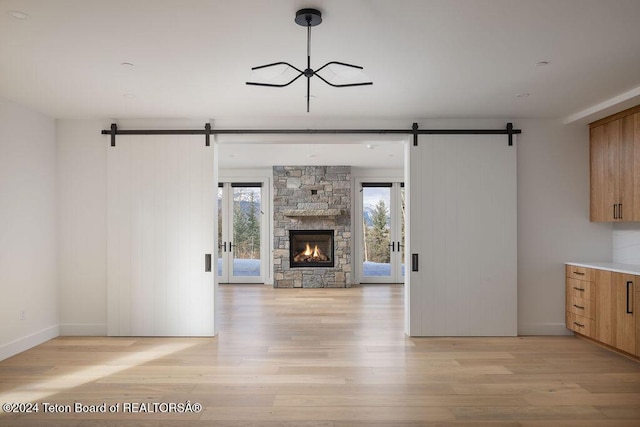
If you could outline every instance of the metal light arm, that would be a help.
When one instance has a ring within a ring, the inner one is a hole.
[[[252,67],[252,70],[258,70],[280,65],[286,65],[297,71],[299,74],[287,83],[281,84],[276,84],[253,82],[246,82],[247,85],[263,86],[268,87],[285,87],[291,84],[305,73],[296,67],[286,62],[282,62],[277,62],[256,67]]]
[[[372,85],[374,82],[368,82],[345,84],[334,84],[328,81],[319,74],[318,73],[326,67],[333,64],[349,67],[361,70],[363,70],[363,67],[355,65],[337,61],[331,61],[324,65],[313,73],[324,82],[329,85],[333,87],[350,87],[359,86]]]
[[[250,82],[246,82],[247,85],[261,86],[270,87],[285,87],[291,84],[304,74],[302,72],[288,82],[284,84],[274,84],[266,83]]]
[[[292,68],[301,73],[303,73],[303,71],[292,65],[286,62],[285,62],[279,61],[281,62],[277,62],[259,66],[253,67],[252,66],[251,70],[257,70],[279,65],[286,65]]]
[[[363,67],[351,64],[335,61],[330,61],[315,71],[317,72],[315,73],[319,72],[326,67],[330,65],[335,64],[353,68],[363,70]]]

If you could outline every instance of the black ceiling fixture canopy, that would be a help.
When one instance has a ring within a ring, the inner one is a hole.
[[[338,84],[332,83],[327,79],[318,74],[331,65],[362,70],[364,67],[337,61],[330,61],[316,70],[311,69],[311,59],[310,55],[311,47],[311,27],[319,25],[322,21],[322,16],[320,10],[309,8],[297,10],[295,20],[296,23],[307,28],[307,64],[306,69],[302,70],[286,62],[281,61],[260,66],[253,67],[252,71],[283,65],[289,67],[297,72],[297,75],[287,82],[282,84],[254,82],[246,82],[247,85],[263,86],[270,87],[285,87],[291,84],[302,76],[307,77],[307,113],[310,109],[310,80],[314,75],[327,84],[333,87],[349,87],[370,85],[374,82],[365,82]]]
[[[318,26],[322,21],[321,11],[311,8],[304,8],[306,9],[301,9],[296,12],[296,16],[295,21],[297,24],[305,27],[310,26]]]

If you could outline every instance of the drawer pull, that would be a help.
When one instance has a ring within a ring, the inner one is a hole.
[[[583,309],[586,307],[582,306],[579,306],[575,304],[573,306],[579,309],[585,310]]]
[[[583,292],[586,290],[583,288],[573,287],[573,289]]]
[[[581,324],[577,322],[573,322],[575,326],[576,325],[580,327],[584,327],[586,325],[582,324]]]
[[[577,275],[583,276],[586,274],[583,272],[574,271],[573,273]]]

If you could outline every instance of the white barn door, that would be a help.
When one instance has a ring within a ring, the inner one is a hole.
[[[409,241],[406,255],[408,272],[406,332],[413,336],[517,336],[517,214],[516,145],[508,146],[507,135],[420,135],[418,146],[408,145],[408,181]],[[418,271],[412,271],[412,254],[418,255]]]
[[[205,254],[213,254],[215,234],[214,227],[215,186],[213,146],[206,147],[203,136],[117,136],[116,147],[108,148],[108,278],[108,336],[215,336],[214,313],[214,270],[205,272]]]

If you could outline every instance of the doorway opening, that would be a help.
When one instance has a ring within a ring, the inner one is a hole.
[[[359,283],[404,283],[405,265],[405,199],[404,182],[358,182],[358,188],[356,218],[357,241],[356,254],[357,268],[356,272]]]
[[[268,239],[265,239],[265,225],[266,217],[264,212],[263,183],[231,182],[220,182],[218,186],[217,208],[218,212],[218,245],[217,272],[219,283],[264,283],[265,271],[265,245],[268,245]]]

